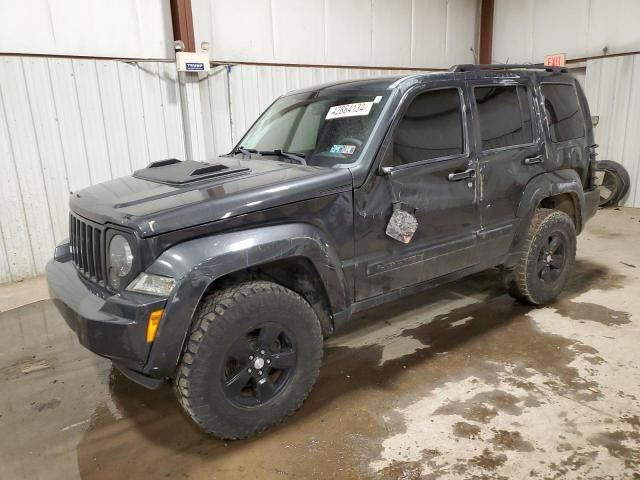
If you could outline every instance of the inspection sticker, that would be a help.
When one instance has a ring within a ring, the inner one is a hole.
[[[366,116],[370,113],[373,103],[374,102],[359,102],[361,103],[356,103],[334,106],[330,108],[325,118],[325,120],[340,118],[359,116]]]
[[[344,145],[334,144],[331,148],[330,153],[342,154],[343,155],[351,155],[355,153],[356,147],[355,145]]]

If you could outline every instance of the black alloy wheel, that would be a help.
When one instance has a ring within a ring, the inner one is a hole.
[[[223,382],[225,394],[230,401],[239,406],[246,407],[252,407],[264,404],[270,401],[282,390],[289,380],[297,362],[297,351],[290,335],[283,326],[273,323],[269,323],[252,330],[243,335],[234,342],[227,353],[223,377]]]
[[[551,285],[559,279],[566,263],[565,258],[565,246],[566,242],[562,234],[558,232],[550,235],[542,243],[538,257],[538,277],[543,283]]]

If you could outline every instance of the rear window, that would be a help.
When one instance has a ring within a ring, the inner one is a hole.
[[[522,86],[490,86],[474,88],[474,92],[478,111],[483,150],[528,144],[533,141],[530,104],[527,89]]]
[[[407,164],[425,160],[462,154],[464,150],[464,139],[460,93],[458,89],[450,88],[425,92],[419,95],[412,101],[394,133],[394,148],[395,164]]]
[[[579,104],[576,90],[573,85],[563,84],[543,84],[541,87],[543,95],[545,99],[544,103],[549,123],[551,139],[554,142],[560,142],[583,137],[585,134],[584,121],[581,109]]]

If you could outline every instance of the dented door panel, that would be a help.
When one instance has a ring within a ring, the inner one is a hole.
[[[432,279],[477,264],[480,260],[476,242],[479,223],[477,208],[475,157],[471,153],[466,120],[468,109],[467,99],[462,96],[464,84],[460,81],[457,85],[461,96],[464,137],[464,151],[458,155],[393,166],[370,176],[363,186],[354,192],[355,240],[356,301],[362,300]],[[407,244],[386,235],[386,229],[394,210],[394,206],[414,215],[419,226]],[[381,166],[392,164],[393,142],[386,141]],[[430,91],[424,89],[405,99],[401,111],[418,95]],[[393,130],[388,134],[393,137]]]
[[[452,182],[447,178],[450,173],[468,170],[469,158],[459,158],[404,169],[374,178],[370,189],[361,189],[355,192],[356,232],[359,232],[355,249],[359,261],[357,277],[361,280],[356,285],[356,301],[434,278],[471,265],[478,261],[475,254],[477,219],[474,178]],[[402,208],[415,216],[418,227],[410,242],[405,244],[387,236],[385,230],[393,212],[393,202],[400,202]]]

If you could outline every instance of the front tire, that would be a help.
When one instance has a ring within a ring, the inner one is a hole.
[[[566,213],[556,210],[540,208],[535,213],[522,249],[519,260],[510,273],[508,279],[509,293],[521,302],[537,305],[546,304],[557,298],[564,288],[574,267],[576,251],[576,231],[573,221]]]
[[[206,432],[223,439],[240,439],[250,437],[280,423],[299,408],[308,395],[319,374],[323,350],[323,338],[319,322],[311,306],[298,294],[280,285],[264,281],[250,281],[215,293],[206,298],[198,309],[187,347],[178,369],[175,382],[178,399],[188,415]]]

